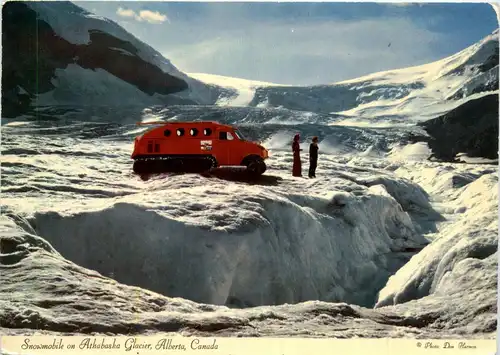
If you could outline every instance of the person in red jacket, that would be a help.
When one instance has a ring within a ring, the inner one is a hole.
[[[300,152],[303,149],[300,149],[300,145],[299,141],[301,136],[297,133],[294,137],[293,144],[292,142],[293,160],[292,175],[296,177],[302,177],[301,163]]]

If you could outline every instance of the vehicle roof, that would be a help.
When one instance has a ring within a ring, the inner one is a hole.
[[[158,125],[169,126],[174,125],[172,126],[185,125],[193,126],[202,125],[213,125],[221,127],[231,128],[231,129],[235,128],[230,125],[224,124],[219,123],[215,121],[180,121],[168,122],[160,121],[157,121],[153,122],[138,122],[137,125]]]

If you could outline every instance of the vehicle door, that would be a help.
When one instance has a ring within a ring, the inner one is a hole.
[[[239,164],[233,161],[234,156],[234,152],[231,151],[235,149],[235,138],[233,134],[226,129],[222,128],[217,131],[218,147],[218,156],[219,164],[224,165],[237,165]]]

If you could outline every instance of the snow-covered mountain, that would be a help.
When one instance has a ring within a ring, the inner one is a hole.
[[[2,112],[3,117],[16,117],[31,106],[52,105],[102,105],[131,106],[166,105],[175,103],[204,104],[214,103],[226,90],[202,83],[181,72],[158,52],[129,33],[113,21],[93,14],[69,2],[13,1],[3,5],[3,22],[2,39],[3,43]]]
[[[272,88],[292,87],[289,85],[283,85],[274,83],[251,80],[203,73],[189,73],[190,76],[208,84],[224,87],[231,90],[234,90],[232,95],[220,98],[215,104],[219,106],[230,106],[234,107],[251,106],[254,99],[256,91],[261,88],[274,87]],[[266,104],[258,104],[257,107],[266,107]]]
[[[499,31],[495,30],[492,34],[473,45],[456,54],[433,63],[409,68],[380,72],[353,79],[331,84],[304,87],[253,82],[241,79],[195,74],[194,76],[207,83],[233,88],[242,94],[234,96],[234,103],[227,99],[219,100],[218,105],[247,105],[259,107],[280,107],[297,110],[320,113],[334,113],[346,116],[351,124],[351,119],[388,119],[393,118],[416,121],[428,119],[445,113],[471,99],[499,91]],[[242,95],[246,100],[241,100]]]
[[[351,124],[361,121],[421,121],[441,115],[472,99],[498,91],[498,31],[458,53],[433,63],[420,66],[377,73],[338,83],[313,86],[287,86],[198,73],[189,75],[178,70],[168,59],[109,19],[97,16],[69,2],[16,2],[7,2],[3,9],[3,49],[2,104],[4,117],[16,117],[31,106],[92,105],[133,105],[145,107],[155,105],[192,104],[270,108],[274,107],[323,114],[335,114]]]

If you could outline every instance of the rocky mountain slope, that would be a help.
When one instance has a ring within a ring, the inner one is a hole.
[[[137,106],[183,104],[213,104],[226,89],[204,84],[179,71],[157,51],[139,40],[112,21],[95,15],[69,2],[7,2],[3,7],[2,54],[3,73],[2,78],[2,117],[17,117],[33,107],[48,105],[58,106],[67,105],[114,105]]]

